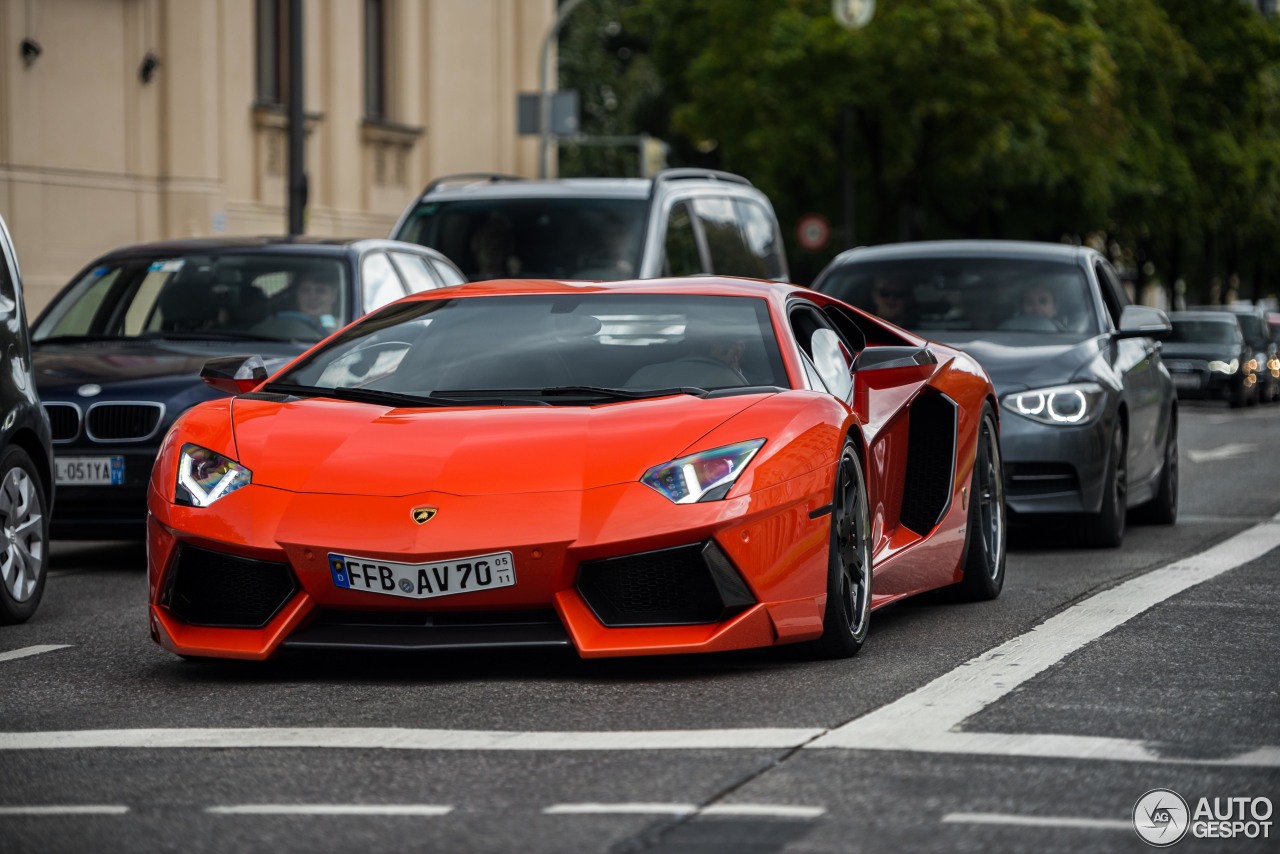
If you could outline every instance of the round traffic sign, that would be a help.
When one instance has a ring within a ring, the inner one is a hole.
[[[797,224],[797,239],[801,247],[810,251],[814,251],[824,248],[831,237],[831,227],[825,218],[819,214],[809,214],[802,217]]]

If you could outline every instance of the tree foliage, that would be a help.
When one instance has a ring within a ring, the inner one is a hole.
[[[1184,276],[1195,300],[1219,294],[1209,286],[1239,274],[1257,294],[1280,289],[1280,23],[1238,0],[880,0],[874,21],[855,33],[835,24],[829,0],[594,0],[580,7],[562,50],[563,81],[576,81],[584,96],[584,129],[598,133],[651,133],[671,143],[673,164],[716,166],[745,174],[772,197],[788,239],[799,216],[821,212],[856,244],[939,237],[996,237],[1081,240],[1098,236],[1142,277],[1149,271],[1167,283]],[[797,280],[807,280],[841,245],[811,255],[789,246]],[[592,85],[613,92],[612,107],[597,116]],[[856,187],[855,223],[845,223],[845,181]],[[570,165],[581,173],[593,170],[581,153]]]

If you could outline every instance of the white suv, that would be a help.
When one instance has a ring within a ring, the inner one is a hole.
[[[502,277],[606,280],[716,274],[788,281],[788,270],[779,227],[770,200],[744,177],[707,169],[668,169],[651,179],[584,178],[537,181],[499,174],[471,174],[448,176],[435,180],[410,204],[392,231],[392,238],[434,247],[454,261],[472,281]]]

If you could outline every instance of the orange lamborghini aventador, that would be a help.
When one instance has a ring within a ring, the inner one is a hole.
[[[616,283],[495,281],[443,289],[401,299],[336,333],[269,378],[256,357],[221,358],[206,365],[204,379],[234,395],[199,405],[180,418],[165,439],[149,485],[149,628],[156,642],[181,656],[266,659],[284,650],[395,649],[569,646],[585,657],[701,652],[804,642],[817,657],[849,656],[860,650],[874,609],[915,593],[951,585],[964,599],[994,598],[1005,580],[1005,530],[996,399],[983,368],[961,352],[922,339],[819,293],[784,284],[735,279],[696,278]]]

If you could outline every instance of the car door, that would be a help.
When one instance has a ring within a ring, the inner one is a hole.
[[[1162,369],[1157,342],[1151,338],[1128,338],[1112,342],[1113,366],[1123,385],[1122,395],[1128,414],[1127,456],[1128,460],[1128,482],[1131,486],[1130,495],[1134,498],[1132,486],[1147,483],[1164,460],[1166,394],[1162,394]],[[1119,327],[1119,314],[1129,301],[1113,268],[1105,259],[1095,258],[1094,270],[1104,303],[1115,327]]]

